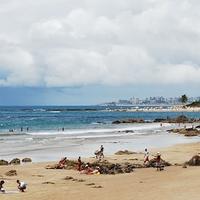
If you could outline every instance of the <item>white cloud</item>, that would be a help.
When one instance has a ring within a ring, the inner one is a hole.
[[[9,0],[0,2],[0,86],[36,86],[59,87],[97,84],[114,85],[131,84],[178,84],[185,83],[200,84],[200,45],[199,10],[200,6],[200,2],[196,0],[176,0],[172,1],[168,0],[112,0],[108,1],[104,0],[39,0],[35,1],[25,0]]]

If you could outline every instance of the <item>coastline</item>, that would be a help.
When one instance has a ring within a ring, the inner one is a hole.
[[[190,107],[184,108],[181,106],[170,106],[166,108],[165,108],[162,106],[150,106],[140,107],[134,106],[130,106],[130,108],[123,108],[123,105],[122,108],[113,109],[107,110],[105,111],[111,112],[115,111],[122,112],[200,112],[200,107]]]
[[[0,166],[0,177],[5,179],[6,182],[5,189],[15,191],[16,189],[16,179],[25,180],[28,184],[28,192],[22,193],[0,195],[2,200],[16,200],[21,199],[32,200],[36,199],[45,200],[62,200],[66,199],[83,200],[81,199],[87,200],[92,199],[97,200],[101,199],[129,200],[131,199],[142,200],[159,198],[164,200],[173,199],[179,199],[183,200],[190,199],[195,200],[199,199],[199,187],[200,181],[199,179],[200,167],[189,167],[186,169],[174,164],[181,164],[189,159],[196,154],[200,153],[200,142],[195,143],[180,144],[165,148],[150,149],[150,156],[155,155],[158,150],[161,154],[163,159],[173,164],[173,166],[167,167],[160,173],[153,168],[135,169],[133,173],[128,174],[106,175],[89,175],[81,174],[77,171],[73,170],[48,170],[44,168],[48,164],[56,163],[54,162],[28,163],[23,165],[9,166]],[[105,155],[107,160],[114,163],[129,162],[143,162],[143,153],[137,152],[139,153],[128,155]],[[12,169],[17,170],[18,175],[10,177],[5,176],[4,173]],[[63,179],[67,176],[74,177],[75,181]],[[91,161],[95,158],[83,158],[83,161]]]

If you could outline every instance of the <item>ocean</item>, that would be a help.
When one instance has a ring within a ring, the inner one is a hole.
[[[127,149],[135,151],[142,151],[145,147],[152,148],[157,148],[171,145],[181,143],[199,141],[200,137],[194,137],[190,138],[166,132],[166,130],[177,126],[172,124],[165,124],[161,127],[159,123],[131,124],[111,124],[114,120],[130,118],[142,118],[150,122],[157,118],[175,117],[183,114],[192,118],[200,118],[200,112],[188,112],[184,113],[176,112],[126,112],[127,107],[123,107],[124,111],[118,111],[118,107],[94,106],[29,106],[13,107],[0,107],[0,144],[1,148],[0,155],[0,159],[11,159],[15,157],[23,158],[26,157],[31,157],[35,162],[42,161],[57,160],[61,157],[65,156],[74,158],[80,155],[84,157],[93,156],[93,152],[102,144],[104,145],[106,154],[112,154],[117,151],[123,149]]]

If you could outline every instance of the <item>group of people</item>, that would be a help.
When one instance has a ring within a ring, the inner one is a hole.
[[[162,169],[161,160],[161,156],[160,152],[157,152],[156,157],[155,155],[156,166],[157,170],[160,169],[161,170]],[[149,158],[150,154],[148,150],[146,149],[148,148],[145,148],[144,155],[144,165],[148,164],[149,160],[150,162]]]
[[[17,186],[19,190],[19,191],[24,192],[26,190],[27,186],[27,184],[23,181],[18,180],[16,181],[18,185],[19,186]],[[5,181],[3,180],[1,180],[0,183],[0,191],[1,193],[5,193],[6,191],[4,188]]]

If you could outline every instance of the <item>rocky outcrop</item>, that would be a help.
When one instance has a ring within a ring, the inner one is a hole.
[[[119,151],[118,151],[114,154],[117,155],[125,155],[136,154],[136,152],[134,152],[126,150],[121,150]]]
[[[116,124],[127,123],[145,123],[144,119],[134,118],[130,119],[125,119],[113,121],[112,124]]]
[[[9,164],[18,165],[20,164],[20,159],[16,158],[12,159],[14,160],[11,160]]]
[[[15,170],[11,170],[7,172],[4,174],[7,176],[17,176],[17,171]]]
[[[129,173],[133,172],[135,168],[142,168],[143,166],[144,165],[137,164],[127,163],[129,162],[123,163],[111,163],[107,161],[102,161],[104,162],[98,162],[90,163],[90,166],[94,168],[99,167],[101,175],[102,174],[116,174],[125,173]]]
[[[150,160],[146,165],[146,167],[156,167],[156,158],[154,158]],[[170,166],[172,165],[168,162],[162,159],[161,158],[160,165],[165,166]]]
[[[8,165],[10,163],[8,161],[4,160],[0,160],[0,165]]]
[[[192,166],[200,166],[200,155],[196,155],[194,156],[187,162],[186,163],[187,165]]]
[[[178,133],[179,134],[183,134],[185,136],[191,137],[192,136],[196,136],[200,135],[200,130],[199,130],[195,128],[181,128],[179,129],[171,129],[167,131],[169,132]]]
[[[199,122],[200,120],[200,119],[196,119],[188,118],[184,115],[181,115],[175,118],[166,118],[168,119],[158,118],[153,121],[155,122],[170,123],[190,123]]]
[[[101,175],[102,174],[112,174],[127,173],[131,173],[136,168],[140,168],[144,167],[143,165],[139,164],[125,163],[111,163],[107,161],[102,161],[104,162],[98,162],[86,163],[82,163],[82,168],[85,169],[83,168],[87,165],[93,169],[94,169],[98,168]],[[72,160],[68,160],[68,164],[66,165],[65,169],[72,169],[77,170],[77,162]],[[47,166],[46,169],[58,169],[56,163],[55,165]]]
[[[30,158],[23,158],[22,161],[23,162],[27,163],[28,162],[32,162],[32,159]]]
[[[197,102],[194,102],[185,106],[190,107],[194,108],[197,107],[197,108],[200,107],[200,101],[195,101]]]

